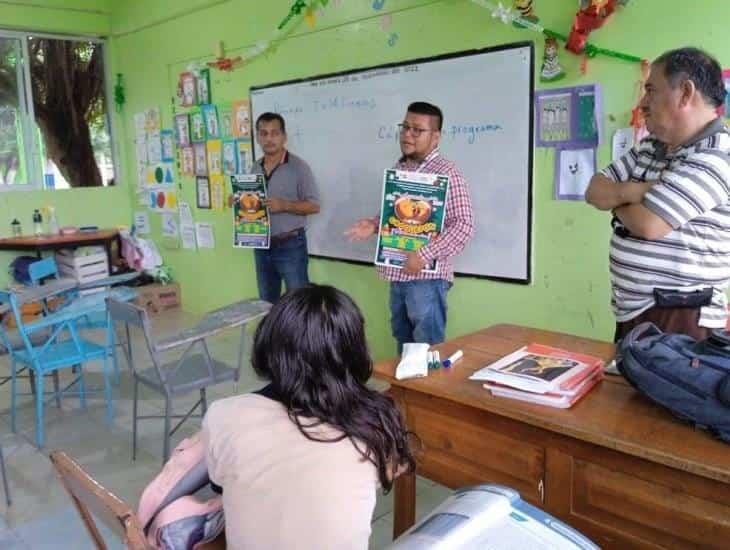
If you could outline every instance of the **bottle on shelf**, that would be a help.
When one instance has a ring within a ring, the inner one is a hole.
[[[22,234],[22,230],[20,221],[16,218],[11,222],[11,232],[13,237],[20,237]]]
[[[55,208],[51,206],[47,207],[48,217],[48,233],[52,235],[58,235],[60,232],[60,228],[56,216],[55,212]]]
[[[33,221],[34,233],[37,237],[43,234],[42,216],[39,209],[35,209],[33,213]]]

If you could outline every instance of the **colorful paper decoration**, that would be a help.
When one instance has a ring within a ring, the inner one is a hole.
[[[189,115],[185,113],[186,114],[178,114],[174,116],[175,124],[176,139],[178,146],[183,147],[189,146],[191,142],[190,135]]]
[[[560,63],[558,56],[558,45],[557,40],[553,37],[546,37],[545,42],[544,57],[540,76],[540,80],[544,82],[553,82],[561,79],[566,75]]]
[[[574,149],[591,148],[597,146],[600,141],[600,87],[596,84],[536,91],[535,107],[536,111],[536,135],[535,144],[539,147],[558,147],[566,149]]]
[[[637,99],[635,104],[631,112],[630,125],[634,130],[634,141],[638,143],[642,136],[642,134],[646,134],[645,118],[640,108],[640,104],[645,92],[645,84],[649,77],[650,69],[650,65],[647,60],[643,60],[641,64],[641,75],[637,85],[636,95]]]
[[[531,22],[535,23],[539,21],[539,19],[535,14],[533,6],[533,0],[513,0],[514,8],[518,12],[520,17]],[[523,27],[518,20],[514,20],[513,23],[514,26],[522,28]]]
[[[223,42],[219,41],[216,46],[215,52],[216,60],[212,62],[208,62],[207,66],[223,71],[229,72],[243,65],[243,58],[240,56],[232,57],[226,57]]]
[[[601,27],[614,12],[616,8],[616,0],[581,0],[581,6],[574,19],[572,27],[566,43],[566,48],[574,53],[579,54],[585,50],[588,38],[592,31]]]
[[[184,72],[179,75],[178,86],[178,95],[180,99],[180,105],[184,107],[190,107],[197,104],[197,89],[196,78],[192,72]]]
[[[222,144],[221,140],[211,140],[206,142],[207,155],[208,173],[211,177],[214,175],[222,175],[222,170],[221,160],[222,152]]]
[[[237,138],[250,138],[250,123],[249,100],[245,99],[239,100],[233,101],[232,106],[232,110],[233,136]]]
[[[205,141],[206,135],[206,127],[204,118],[202,112],[196,111],[190,114],[191,138],[194,143],[200,143]]]
[[[181,171],[182,175],[189,176],[195,175],[195,167],[194,152],[191,146],[180,147],[180,153]]]
[[[210,209],[211,207],[210,187],[208,178],[204,176],[198,176],[196,179],[196,200],[197,208],[202,209]]]
[[[205,124],[206,139],[218,139],[221,137],[216,106],[208,104],[201,106],[201,110]]]
[[[204,142],[199,143],[194,143],[193,145],[194,161],[195,175],[200,176],[207,176],[208,172],[207,159],[207,155],[206,146]]]
[[[289,12],[285,18],[281,21],[277,28],[279,31],[294,17],[301,14],[303,10],[308,6],[305,0],[296,0],[291,7]]]
[[[237,172],[237,148],[235,140],[225,140],[222,144],[222,167],[224,175],[235,175]]]
[[[491,13],[492,17],[500,20],[505,24],[509,24],[513,22],[518,22],[520,26],[547,36],[556,38],[564,42],[568,42],[568,36],[550,29],[545,28],[537,22],[533,22],[523,18],[509,7],[504,6],[501,2],[497,4],[488,0],[471,0],[471,2],[481,7],[486,9]],[[594,57],[598,55],[602,55],[637,63],[642,61],[641,57],[612,50],[598,47],[590,43],[586,43],[584,51],[590,57]],[[625,6],[625,2],[619,2]]]
[[[117,112],[121,113],[125,100],[125,93],[122,78],[123,80],[122,73],[116,73],[116,83],[114,87],[114,99],[116,107]]]
[[[207,104],[211,103],[210,80],[210,74],[209,69],[201,69],[196,79],[197,89],[197,98],[198,104]]]
[[[172,129],[164,129],[160,131],[161,149],[161,157],[163,162],[174,162],[174,133]]]

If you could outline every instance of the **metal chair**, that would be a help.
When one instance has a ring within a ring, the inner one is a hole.
[[[0,444],[0,472],[2,476],[2,480],[5,494],[6,503],[8,507],[11,506],[12,502],[7,477],[6,470],[2,448],[2,444]]]
[[[168,460],[170,451],[170,438],[188,418],[203,418],[207,409],[206,389],[211,386],[226,382],[234,382],[238,380],[240,370],[211,357],[205,338],[191,338],[184,333],[178,338],[167,338],[162,345],[153,338],[152,329],[146,310],[133,304],[120,302],[111,298],[107,300],[109,314],[116,330],[117,324],[123,324],[129,340],[130,329],[142,332],[152,367],[142,368],[136,364],[130,347],[123,347],[128,364],[131,368],[134,380],[133,391],[133,435],[132,458],[136,460],[137,440],[137,420],[160,418],[164,418],[163,463]],[[165,400],[165,414],[138,416],[138,390],[139,383],[161,394]],[[173,399],[197,391],[200,396],[196,403],[184,414],[173,414]],[[186,347],[177,361],[163,362],[160,354],[183,346]],[[181,420],[171,429],[172,418]],[[199,353],[192,353],[198,347]],[[193,414],[199,409],[199,414]]]
[[[16,432],[17,376],[19,365],[28,369],[35,378],[36,388],[35,396],[36,418],[36,445],[43,447],[45,438],[44,429],[44,406],[45,400],[44,381],[45,375],[67,368],[78,367],[78,374],[66,387],[54,392],[57,399],[76,385],[81,407],[86,406],[83,364],[90,360],[101,359],[104,363],[104,369],[106,374],[108,353],[107,347],[80,338],[75,322],[98,306],[98,300],[75,299],[71,305],[30,323],[25,323],[20,312],[20,304],[32,301],[42,300],[54,294],[53,284],[35,289],[31,289],[21,292],[0,291],[0,302],[10,309],[15,317],[18,332],[23,345],[14,350],[1,330],[0,335],[5,342],[5,346],[11,350],[11,429]],[[107,403],[107,415],[110,420],[112,412],[111,389],[105,375],[105,395]],[[34,333],[45,332],[49,335],[40,342],[31,338]],[[55,290],[59,290],[67,286],[62,280],[55,283]]]

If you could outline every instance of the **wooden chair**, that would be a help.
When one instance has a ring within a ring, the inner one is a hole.
[[[69,494],[85,525],[97,549],[106,550],[107,546],[96,524],[95,519],[102,521],[112,532],[122,540],[126,548],[132,550],[148,550],[152,548],[147,542],[143,529],[135,513],[130,506],[97,482],[74,460],[65,452],[56,450],[50,454],[50,458],[62,483]],[[226,549],[225,538],[223,534],[213,542],[200,546],[201,550],[222,550]]]
[[[85,525],[96,547],[101,550],[106,550],[107,547],[95,522],[95,518],[101,521],[116,535],[121,539],[128,549],[137,550],[147,550],[151,547],[147,543],[142,527],[131,507],[98,483],[75,461],[63,451],[53,451],[50,455],[50,459],[53,464],[62,483],[69,494]]]

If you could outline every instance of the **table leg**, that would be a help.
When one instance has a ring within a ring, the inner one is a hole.
[[[113,238],[105,240],[105,249],[107,257],[109,274],[112,275],[114,274],[113,270],[112,257],[112,245],[113,241],[119,239],[119,234]],[[118,249],[121,250],[121,247]]]
[[[409,474],[404,474],[397,478],[394,485],[394,511],[393,534],[394,540],[409,528],[415,523],[416,478],[414,473]]]

